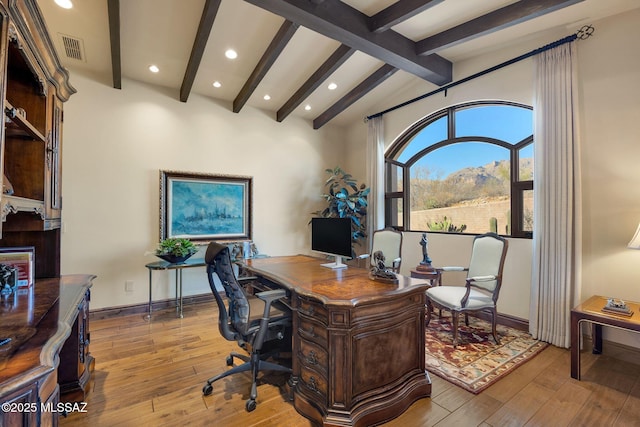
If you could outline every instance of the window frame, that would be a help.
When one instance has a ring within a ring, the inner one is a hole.
[[[523,230],[524,208],[524,191],[533,190],[534,180],[519,181],[520,153],[522,149],[534,143],[534,138],[532,134],[517,142],[513,143],[490,137],[482,136],[473,136],[455,137],[455,112],[465,109],[501,105],[534,110],[531,106],[515,102],[498,100],[484,100],[463,103],[450,106],[437,111],[416,122],[394,141],[385,154],[384,165],[385,226],[407,231],[432,231],[428,230],[412,230],[410,221],[411,211],[410,188],[410,170],[415,163],[431,152],[449,145],[467,142],[478,142],[492,144],[509,150],[510,172],[510,190],[511,232],[508,237],[532,238],[532,232]],[[447,139],[432,144],[421,149],[405,162],[395,160],[415,137],[427,127],[443,117],[447,117]],[[397,177],[398,173],[394,168],[400,168],[402,172],[402,181],[403,185],[400,191],[389,191],[390,188],[398,189]],[[401,200],[403,213],[400,218],[397,200]]]

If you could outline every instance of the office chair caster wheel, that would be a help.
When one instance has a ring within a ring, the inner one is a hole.
[[[207,396],[212,394],[213,388],[211,384],[206,384],[203,388],[203,395]]]
[[[257,403],[256,405],[256,401],[252,399],[248,399],[245,406],[247,412],[251,412],[256,409]]]
[[[226,365],[229,366],[233,366],[233,360],[234,360],[233,356],[228,356],[226,359]]]

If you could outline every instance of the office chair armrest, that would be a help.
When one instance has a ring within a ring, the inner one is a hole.
[[[286,297],[286,291],[283,289],[275,289],[277,290],[272,290],[260,292],[255,294],[255,296],[262,300],[269,305],[274,301]]]

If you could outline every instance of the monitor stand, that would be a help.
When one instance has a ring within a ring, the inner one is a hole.
[[[321,266],[333,269],[343,269],[348,267],[347,265],[342,262],[342,256],[335,256],[335,262],[329,263],[321,264]]]

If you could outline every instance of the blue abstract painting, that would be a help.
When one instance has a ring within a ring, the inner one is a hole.
[[[237,180],[227,179],[223,180],[181,177],[169,178],[167,184],[168,236],[205,240],[244,238],[250,238],[250,208],[249,203],[250,197],[250,181],[241,179]]]

